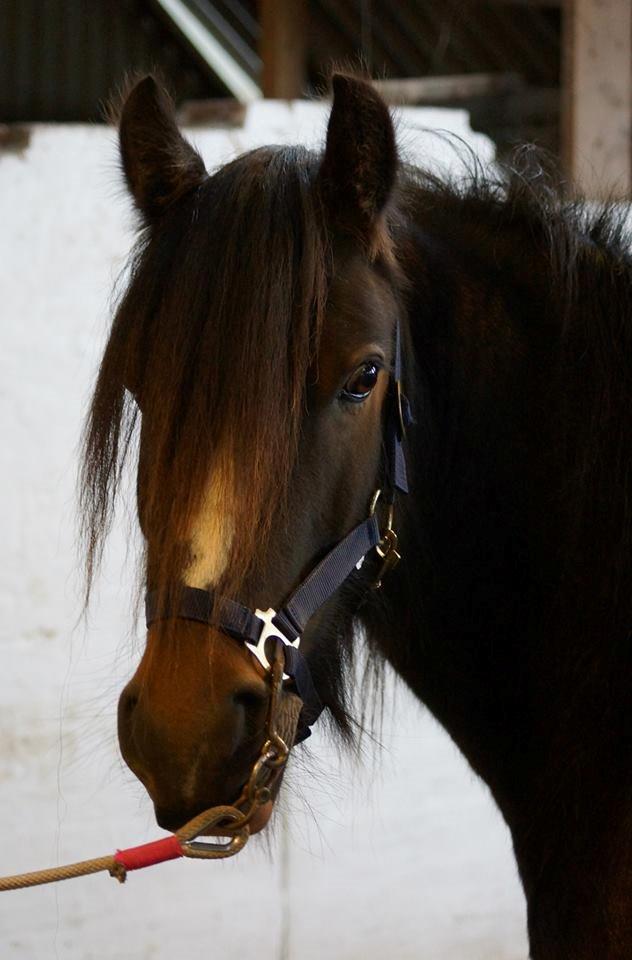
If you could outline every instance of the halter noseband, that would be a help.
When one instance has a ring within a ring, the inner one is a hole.
[[[310,735],[309,727],[320,717],[323,706],[313,681],[306,658],[299,649],[300,639],[310,618],[339,588],[355,569],[359,569],[368,553],[375,548],[382,561],[374,586],[379,587],[384,574],[398,562],[397,537],[392,526],[394,500],[397,491],[408,493],[408,484],[403,446],[406,428],[412,422],[408,403],[401,389],[402,366],[400,328],[397,322],[395,333],[394,367],[391,376],[384,434],[385,462],[384,486],[373,497],[368,517],[354,528],[325,555],[287,599],[280,610],[252,610],[236,601],[221,596],[217,602],[212,592],[183,585],[178,592],[179,602],[177,611],[159,606],[158,592],[149,592],[146,597],[146,627],[161,619],[182,618],[207,624],[244,643],[266,671],[272,670],[266,647],[269,641],[281,645],[284,656],[284,679],[292,679],[303,702],[296,742]],[[388,505],[387,528],[381,533],[376,513],[377,503],[380,498]]]

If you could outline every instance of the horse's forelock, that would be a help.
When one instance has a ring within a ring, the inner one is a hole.
[[[150,577],[157,587],[177,581],[194,560],[185,543],[194,539],[194,527],[212,486],[214,509],[229,516],[239,535],[233,539],[222,588],[233,591],[262,556],[273,519],[282,517],[297,446],[307,373],[317,347],[326,294],[330,255],[314,181],[318,158],[301,148],[268,148],[256,150],[227,165],[167,214],[141,242],[133,265],[130,284],[118,308],[102,363],[86,427],[82,479],[82,509],[90,579],[111,519],[114,497],[133,430],[135,404],[123,388],[133,391],[144,415],[139,492],[143,526],[150,543]]]

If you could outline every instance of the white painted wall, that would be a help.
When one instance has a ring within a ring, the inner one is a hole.
[[[159,836],[147,796],[120,761],[114,732],[117,693],[133,669],[143,637],[131,628],[130,570],[124,568],[129,536],[124,521],[114,532],[89,623],[78,622],[80,570],[74,551],[74,488],[79,428],[109,320],[109,297],[131,241],[129,210],[119,188],[113,133],[100,127],[36,127],[27,153],[0,156],[1,235],[0,470],[0,786],[0,874],[108,853]],[[205,958],[275,960],[370,960],[376,958],[447,960],[525,960],[524,907],[506,830],[488,796],[438,726],[401,687],[390,694],[381,752],[360,762],[341,761],[318,733],[296,758],[287,777],[273,832],[252,841],[237,860],[220,863],[177,861],[133,875],[122,888],[105,875],[0,896],[0,960],[201,960]],[[244,131],[194,131],[192,135],[211,167],[251,145],[268,142],[319,140],[325,128],[326,110],[318,104],[261,102],[251,108]],[[471,133],[464,113],[408,109],[401,114],[400,136],[409,157],[455,162],[450,148],[418,127],[455,129],[485,157],[492,155],[488,141]]]

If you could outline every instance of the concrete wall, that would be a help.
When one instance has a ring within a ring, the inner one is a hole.
[[[88,623],[78,621],[80,569],[74,550],[74,490],[77,446],[82,417],[109,320],[111,291],[131,242],[129,209],[120,189],[113,134],[101,127],[36,127],[27,151],[0,156],[2,208],[0,398],[0,571],[0,874],[98,855],[160,836],[146,795],[121,762],[114,733],[117,692],[133,670],[143,636],[132,627],[128,546],[131,536],[125,515],[115,530]],[[253,840],[237,860],[219,863],[177,861],[131,876],[123,888],[104,875],[0,896],[0,959],[136,960],[140,958],[296,960],[423,957],[432,960],[517,960],[526,956],[524,908],[507,832],[487,794],[434,721],[404,691],[390,682],[382,749],[358,762],[343,761],[318,733],[293,761],[272,830]],[[265,103],[252,107],[244,130],[192,132],[211,167],[255,143],[320,139],[327,118],[321,105]],[[464,114],[413,110],[402,112],[399,134],[408,156],[455,162],[451,149],[420,127],[454,129],[487,158],[490,144],[471,133]]]

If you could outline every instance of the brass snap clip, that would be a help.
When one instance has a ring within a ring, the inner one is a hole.
[[[376,578],[373,584],[373,589],[377,590],[381,588],[383,578],[401,561],[401,556],[397,549],[398,545],[398,538],[393,528],[393,520],[394,508],[393,503],[389,504],[386,529],[381,532],[381,538],[375,549],[382,562]],[[373,496],[370,508],[370,516],[375,513],[382,490],[378,489]]]
[[[398,541],[397,533],[391,528],[387,528],[383,533],[381,541],[376,547],[376,551],[383,561],[374,584],[374,589],[380,589],[382,584],[382,579],[401,561],[401,556],[397,549]]]

